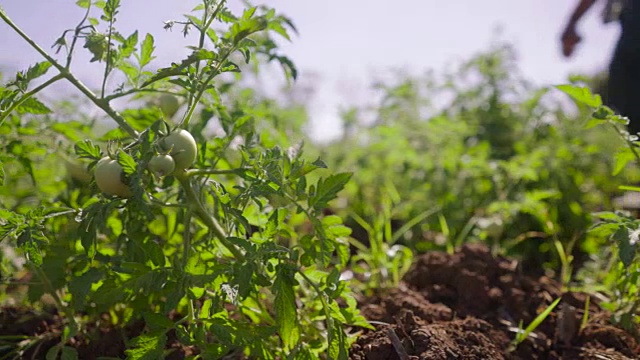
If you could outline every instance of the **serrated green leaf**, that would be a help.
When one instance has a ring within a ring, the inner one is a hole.
[[[165,266],[165,257],[162,249],[160,245],[153,241],[150,240],[145,242],[142,246],[145,252],[148,259],[156,266]]]
[[[273,31],[280,35],[289,41],[291,41],[291,39],[286,29],[282,25],[279,21],[270,21],[268,25],[268,29]]]
[[[118,154],[117,159],[118,163],[122,166],[123,170],[123,171],[126,175],[130,175],[136,172],[137,165],[134,158],[130,155],[125,152],[121,151]]]
[[[129,62],[125,61],[123,61],[118,64],[117,68],[125,74],[127,78],[130,82],[135,84],[136,79],[139,77],[140,73],[138,68]]]
[[[130,290],[111,280],[107,280],[98,288],[92,296],[96,304],[105,305],[114,304],[125,300],[129,294]]]
[[[70,305],[77,311],[81,310],[85,304],[85,299],[88,294],[90,290],[92,285],[102,279],[103,275],[99,270],[95,268],[91,268],[83,274],[77,277],[75,277],[70,281],[68,285],[68,289],[72,296],[72,301],[71,299]]]
[[[299,329],[297,325],[297,316],[296,299],[294,289],[295,281],[292,272],[283,266],[278,267],[278,273],[272,289],[275,293],[274,305],[276,314],[276,319],[280,336],[283,342],[285,349],[290,350],[296,345],[299,340]]]
[[[309,206],[317,210],[323,209],[328,206],[328,202],[336,198],[338,193],[343,189],[350,179],[352,175],[351,173],[339,173],[318,181],[315,193],[309,200]]]
[[[15,111],[20,114],[48,114],[52,112],[47,106],[34,97],[29,97],[20,103],[20,105],[16,107]]]
[[[340,325],[335,323],[332,317],[331,319],[327,321],[328,329],[327,327],[328,337],[328,359],[344,360],[348,360],[348,356],[347,352],[348,346],[345,335]],[[328,313],[327,316],[331,316]]]
[[[119,48],[120,50],[120,55],[122,59],[125,59],[129,57],[134,53],[136,45],[137,45],[138,41],[138,32],[136,29],[136,31],[123,41]]]
[[[103,16],[101,16],[102,20],[107,21],[115,21],[115,17],[118,13],[118,10],[120,6],[120,0],[107,0],[103,9]]]
[[[151,331],[159,331],[173,328],[175,324],[168,317],[163,314],[146,312],[142,315],[147,325]]]
[[[75,143],[74,148],[75,152],[78,157],[83,158],[95,160],[99,160],[102,156],[102,152],[99,146],[93,144],[92,140],[86,140]]]
[[[141,335],[132,340],[132,348],[125,351],[128,360],[156,360],[163,359],[164,348],[166,344],[166,335],[162,330]]]
[[[26,76],[29,81],[33,80],[44,75],[49,69],[52,65],[50,62],[46,61],[44,62],[40,62],[30,67],[27,71]]]
[[[17,241],[18,246],[24,251],[28,260],[38,267],[42,265],[42,254],[39,245],[47,242],[45,237],[38,231],[34,231],[30,228],[27,228],[18,236]]]
[[[154,58],[153,53],[155,49],[154,43],[154,39],[152,35],[148,33],[143,41],[141,45],[139,60],[139,64],[140,68],[142,68],[151,62]]]
[[[629,163],[635,160],[635,156],[632,150],[627,147],[622,147],[615,155],[615,163],[613,173],[614,176],[619,174]]]
[[[596,108],[602,105],[602,100],[600,96],[596,94],[592,94],[591,90],[587,87],[583,87],[572,85],[566,84],[568,85],[557,85],[556,88],[565,93],[579,103],[594,108]]]
[[[632,263],[635,257],[636,250],[637,244],[631,240],[631,232],[625,226],[620,226],[618,230],[614,233],[613,237],[618,246],[618,254],[621,261],[627,269]]]

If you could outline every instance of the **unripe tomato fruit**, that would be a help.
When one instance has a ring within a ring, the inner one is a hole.
[[[159,176],[163,176],[171,174],[175,169],[176,165],[174,159],[169,155],[156,155],[151,158],[148,164],[148,169]]]
[[[172,118],[179,108],[180,104],[177,97],[169,94],[162,94],[158,100],[159,106],[161,110],[167,118]]]
[[[187,131],[182,129],[177,129],[159,141],[159,144],[162,149],[166,151],[170,151],[171,156],[175,162],[175,171],[181,171],[187,169],[194,163],[197,156],[197,145],[195,140],[191,134]]]
[[[124,184],[122,181],[123,170],[121,166],[117,161],[112,159],[109,157],[103,157],[97,164],[95,168],[94,174],[97,186],[103,192],[110,195],[116,195],[122,197],[127,197],[131,196],[131,191],[128,185]]]

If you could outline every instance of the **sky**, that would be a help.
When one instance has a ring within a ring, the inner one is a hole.
[[[578,30],[584,39],[571,59],[562,58],[559,37],[567,20],[579,0],[393,0],[254,0],[255,4],[267,4],[292,19],[298,30],[291,43],[283,41],[281,51],[292,59],[300,70],[300,80],[314,83],[317,92],[310,104],[313,134],[320,139],[330,139],[339,133],[338,109],[350,103],[367,102],[372,92],[370,85],[377,74],[399,68],[417,74],[430,70],[441,71],[486,49],[497,39],[514,45],[517,53],[519,70],[525,78],[539,85],[563,84],[571,73],[592,73],[606,68],[619,33],[618,23],[602,25],[599,15],[605,0],[595,5],[579,25]],[[122,0],[121,15],[117,24],[122,33],[129,34],[135,29],[154,34],[158,55],[156,66],[161,67],[187,53],[184,39],[178,30],[168,32],[161,29],[165,20],[181,18],[177,15],[189,12],[199,1],[193,0]],[[65,29],[74,27],[84,13],[72,0],[0,0],[0,5],[14,22],[47,50]],[[0,20],[0,67],[17,71],[43,59]],[[74,69],[82,80],[94,87],[99,83],[100,73],[97,67],[83,66]],[[228,0],[231,8],[238,8],[240,0]]]

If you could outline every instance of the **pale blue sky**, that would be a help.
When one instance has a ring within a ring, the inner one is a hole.
[[[317,84],[318,93],[312,104],[314,132],[322,137],[332,136],[338,130],[337,107],[347,102],[366,102],[369,97],[368,85],[373,76],[391,68],[402,68],[419,74],[428,69],[440,70],[487,48],[495,36],[495,28],[502,27],[501,39],[513,43],[517,49],[520,69],[524,76],[539,84],[555,84],[564,82],[568,74],[574,72],[592,72],[606,67],[619,31],[617,24],[601,25],[599,15],[602,4],[597,4],[579,26],[579,30],[585,39],[572,59],[563,59],[559,50],[559,36],[567,18],[578,0],[396,0],[392,1],[372,0],[262,0],[293,19],[300,33],[291,43],[284,44],[282,50],[296,62],[303,78],[315,73],[321,76]],[[166,32],[162,29],[163,21],[190,10],[199,1],[191,0],[123,0],[119,26],[124,34],[135,28],[155,35],[159,58],[156,65],[161,66],[185,53],[185,43],[179,31]],[[73,0],[0,0],[0,4],[14,21],[44,47],[48,48],[64,29],[73,27],[83,14]],[[38,55],[15,35],[4,23],[0,23],[0,64],[10,66],[14,70],[41,60]],[[96,84],[99,78],[99,68],[82,67],[77,69],[81,77],[90,84]],[[233,7],[236,0],[229,0]]]

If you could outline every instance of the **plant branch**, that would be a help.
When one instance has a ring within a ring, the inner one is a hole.
[[[188,201],[193,207],[194,212],[205,224],[211,232],[215,235],[225,248],[227,248],[238,261],[244,261],[244,256],[240,250],[227,240],[227,236],[224,230],[215,218],[209,214],[195,192],[192,185],[189,177],[184,172],[175,175],[185,191]]]
[[[65,67],[58,62],[44,50],[14,23],[7,15],[1,7],[0,10],[0,18],[20,36],[33,48],[56,68],[60,73],[65,78],[70,82],[80,91],[86,96],[97,106],[110,116],[119,126],[133,137],[138,138],[138,132],[114,109],[110,106],[109,102],[99,98],[83,83],[78,79]]]
[[[179,97],[181,97],[184,95],[172,91],[156,89],[146,89],[143,87],[150,84],[147,84],[142,87],[138,87],[134,88],[124,91],[112,94],[104,97],[103,100],[108,101],[112,101],[112,100],[126,96],[140,92],[158,93],[163,94],[168,94]]]
[[[630,149],[634,156],[638,165],[640,165],[640,155],[637,151],[637,147],[635,143],[631,140],[629,138],[624,132],[624,131],[619,128],[616,124],[612,124],[612,125],[619,136],[623,139]]]
[[[109,31],[107,41],[107,50],[105,62],[105,67],[101,89],[101,98],[104,98],[107,79],[111,70],[111,45],[113,29],[114,19],[113,15],[111,15],[109,25]]]
[[[40,85],[32,90],[26,93],[17,101],[12,104],[4,113],[0,114],[0,125],[2,125],[10,113],[18,107],[25,101],[33,96],[40,91],[52,84],[64,78],[63,74],[58,74]]]
[[[90,13],[91,7],[91,2],[89,2],[89,6],[88,6],[83,18],[82,19],[76,27],[74,31],[74,36],[70,47],[68,51],[66,63],[65,68],[69,69],[72,61],[72,57],[75,46],[81,30],[84,28],[83,25],[87,19]]]
[[[222,170],[214,169],[194,169],[188,170],[186,171],[186,175],[187,177],[191,177],[199,175],[214,175],[231,174],[235,174],[239,171],[243,171],[250,170],[247,168],[240,168],[236,169],[226,169]]]

